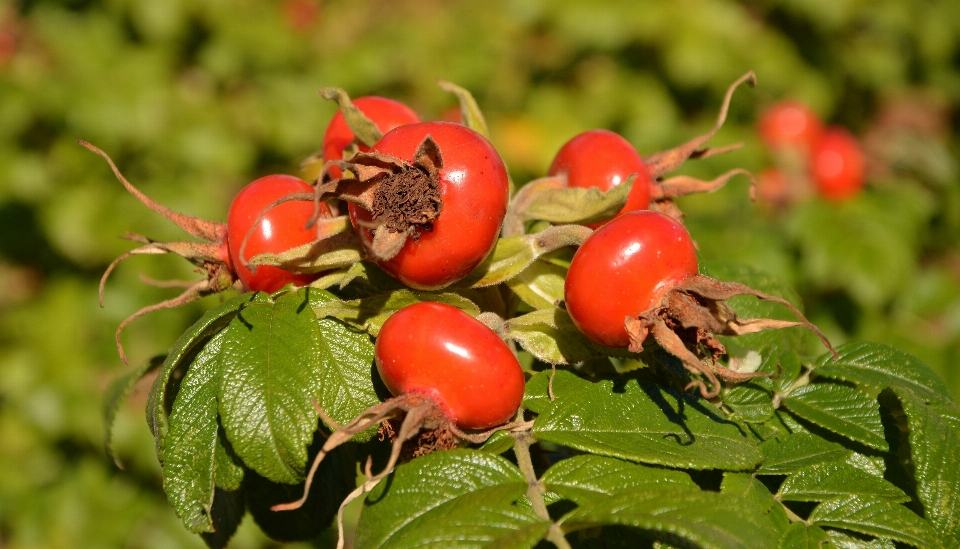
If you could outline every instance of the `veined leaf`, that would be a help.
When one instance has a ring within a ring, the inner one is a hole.
[[[822,529],[816,526],[809,526],[801,522],[797,522],[790,525],[785,532],[780,542],[779,549],[825,549],[829,547],[830,539],[828,534]]]
[[[536,309],[540,309],[556,307],[558,302],[564,300],[564,288],[566,269],[557,265],[544,261],[539,260],[533,262],[530,266],[511,279],[506,282],[507,286],[525,303]]]
[[[835,499],[822,503],[815,508],[808,519],[815,525],[840,528],[878,537],[896,540],[912,545],[918,549],[932,549],[941,547],[935,530],[923,519],[902,505],[887,500],[861,497],[855,495]]]
[[[861,384],[880,389],[889,387],[910,389],[920,397],[935,403],[948,403],[952,400],[945,383],[934,371],[917,358],[891,346],[879,343],[859,342],[841,345],[836,349],[840,357],[835,361],[828,353],[819,359],[815,371],[815,375]]]
[[[480,312],[479,308],[468,299],[458,294],[450,292],[439,293],[404,289],[349,301],[331,300],[322,302],[313,308],[317,318],[333,317],[357,327],[373,336],[377,335],[384,322],[395,312],[407,306],[421,302],[438,302],[448,304],[463,310],[472,316],[477,316]]]
[[[600,500],[624,490],[666,487],[685,487],[697,490],[697,487],[686,473],[674,470],[652,467],[612,458],[593,455],[583,455],[564,459],[551,466],[543,475],[541,479],[549,490],[580,505],[584,505]]]
[[[319,404],[327,415],[341,425],[348,423],[366,409],[380,402],[372,381],[372,369],[374,365],[374,345],[367,333],[359,332],[349,328],[336,319],[324,318],[318,321],[321,338],[320,343],[322,391]],[[337,299],[335,296],[325,291],[313,288],[305,289],[313,310]],[[374,430],[370,430],[365,438],[372,436]],[[358,435],[357,440],[363,440],[364,436]]]
[[[549,227],[537,233],[498,239],[494,248],[484,261],[463,279],[453,286],[459,288],[476,288],[489,286],[510,280],[535,263],[537,259],[544,255],[564,247],[578,245],[592,233],[591,229],[578,225],[563,225]]]
[[[760,463],[762,456],[753,439],[744,427],[722,416],[712,404],[688,394],[677,394],[655,385],[640,386],[634,379],[616,385],[611,381],[590,382],[578,378],[554,385],[555,401],[537,418],[533,431],[538,439],[600,455],[672,467],[701,469],[748,470]],[[559,371],[557,377],[576,378],[572,373]]]
[[[632,176],[620,184],[605,192],[597,188],[587,188],[569,187],[545,190],[538,194],[527,206],[522,213],[524,219],[530,220],[535,219],[557,224],[573,224],[584,225],[612,219],[625,205],[636,176]]]
[[[884,437],[884,431],[879,412],[879,404],[875,399],[855,388],[835,383],[812,383],[798,388],[789,394],[783,401],[789,410],[797,415],[831,431],[881,451],[886,451],[890,448]]]
[[[780,487],[778,492],[782,500],[797,501],[825,501],[839,497],[857,495],[867,498],[885,499],[897,503],[901,503],[911,500],[902,490],[883,478],[869,473],[846,462],[829,462],[810,466],[793,473]]]
[[[470,450],[453,450],[428,454],[401,466],[371,492],[361,514],[355,546],[359,549],[426,547],[444,548],[531,547],[545,534],[549,524],[536,517],[532,511],[523,509],[513,504],[527,491],[527,482],[517,467],[498,455]],[[499,540],[510,540],[511,544],[501,544]]]
[[[926,404],[922,398],[907,390],[895,389],[905,412],[910,431],[909,438],[918,498],[923,505],[925,516],[936,530],[945,547],[960,547],[960,465],[960,433],[956,421],[960,413],[956,407]]]
[[[224,429],[235,452],[246,465],[266,477],[277,482],[296,483],[302,479],[307,450],[316,429],[318,416],[313,403],[321,399],[323,347],[320,329],[306,297],[307,289],[296,292],[282,294],[273,302],[258,302],[247,305],[230,323],[224,332],[222,374],[218,398],[220,415]]]
[[[104,424],[104,438],[103,442],[106,455],[117,467],[122,468],[122,464],[116,456],[113,447],[113,429],[117,411],[126,397],[140,379],[157,369],[162,365],[166,357],[161,354],[146,361],[133,371],[115,380],[105,392],[101,412]]]
[[[777,546],[781,534],[773,524],[764,518],[764,510],[754,507],[749,500],[727,494],[683,488],[658,488],[625,490],[607,498],[600,498],[571,512],[561,520],[562,527],[567,531],[606,525],[620,525],[637,527],[651,532],[655,536],[660,532],[668,541],[679,538],[704,549],[767,549]]]
[[[211,509],[214,501],[215,485],[215,459],[218,444],[217,398],[222,357],[223,342],[227,332],[219,332],[210,340],[193,361],[182,382],[171,413],[162,457],[163,487],[171,504],[188,529],[194,533],[214,531]]]
[[[872,538],[866,537],[861,534],[855,534],[848,531],[832,529],[826,530],[819,529],[825,531],[831,544],[827,547],[839,549],[899,549],[892,540],[884,538]],[[812,525],[811,528],[820,528]]]
[[[160,369],[149,394],[146,409],[147,423],[155,438],[157,456],[161,458],[164,443],[163,439],[167,431],[167,415],[173,403],[173,397],[176,393],[176,387],[170,387],[179,382],[183,375],[181,371],[201,350],[204,343],[214,334],[226,327],[240,309],[248,303],[266,300],[268,296],[262,293],[248,293],[233,298],[208,311],[176,341]],[[176,371],[180,377],[175,376]]]
[[[245,493],[239,490],[235,491],[227,491],[218,488],[215,493],[211,510],[212,522],[214,530],[201,534],[204,541],[210,549],[225,549],[239,526],[246,511],[245,502]]]
[[[539,360],[553,364],[572,364],[594,358],[611,356],[620,357],[636,356],[625,349],[612,348],[599,345],[586,338],[575,326],[566,311],[553,307],[548,309],[542,309],[513,318],[507,321],[508,332],[507,337],[515,341]]]
[[[759,474],[787,474],[797,471],[814,464],[845,460],[852,455],[852,451],[838,444],[831,442],[809,433],[796,433],[783,437],[778,437],[765,441],[760,447],[764,457],[763,463],[757,472]]]
[[[778,536],[783,534],[790,525],[790,520],[784,508],[774,497],[763,483],[750,474],[746,473],[737,473],[725,472],[720,489],[721,493],[732,495],[742,498],[747,502],[749,508],[756,512],[763,511],[755,518],[764,521],[777,532]]]

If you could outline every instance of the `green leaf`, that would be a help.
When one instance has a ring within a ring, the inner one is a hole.
[[[458,288],[476,288],[494,285],[511,280],[532,265],[542,256],[567,246],[576,246],[583,242],[591,233],[590,229],[577,225],[564,225],[547,228],[537,233],[498,239],[494,248],[484,261],[463,279],[454,285]]]
[[[721,493],[734,495],[744,499],[752,510],[763,511],[756,519],[760,520],[760,516],[778,533],[784,532],[790,524],[790,520],[783,506],[774,497],[763,483],[748,473],[735,473],[725,472],[720,489]]]
[[[375,347],[367,333],[355,331],[335,319],[323,318],[318,321],[320,336],[320,368],[322,392],[319,404],[326,414],[340,425],[344,425],[370,407],[380,402],[373,384],[372,371],[374,367],[374,355]],[[337,297],[328,292],[313,288],[305,289],[311,308],[316,309],[326,303],[337,301]],[[376,429],[372,429],[364,434],[359,434],[355,440],[361,441],[372,436]]]
[[[172,405],[179,379],[175,372],[182,378],[182,369],[186,367],[201,350],[204,343],[214,334],[223,329],[233,318],[240,309],[248,303],[268,299],[265,293],[249,293],[237,296],[208,311],[178,339],[167,356],[155,379],[148,397],[146,409],[147,422],[156,441],[156,450],[158,458],[162,455],[164,437],[167,431],[167,415]]]
[[[242,466],[236,463],[237,460],[224,431],[221,425],[218,430],[218,443],[215,450],[215,474],[214,478],[216,487],[222,489],[229,491],[234,491],[239,489],[243,480],[245,471]]]
[[[836,383],[812,383],[795,389],[783,401],[790,411],[805,419],[836,433],[882,451],[887,451],[890,447],[884,437],[884,429],[880,419],[879,406],[877,400],[857,389]]]
[[[781,535],[775,526],[765,518],[765,512],[746,499],[728,494],[679,488],[625,490],[608,498],[600,498],[576,509],[560,520],[565,531],[613,524],[637,527],[662,536],[673,543],[679,538],[704,549],[766,549],[777,546]]]
[[[636,176],[632,175],[622,183],[605,192],[593,187],[589,188],[569,187],[542,191],[529,203],[522,213],[523,218],[529,220],[541,220],[556,224],[572,224],[585,225],[609,220],[622,210],[626,202]]]
[[[515,440],[511,434],[504,430],[495,432],[487,441],[486,440],[478,450],[495,454],[501,454],[513,448]]]
[[[698,488],[686,473],[678,471],[641,465],[618,459],[592,455],[583,455],[564,459],[551,466],[543,475],[541,480],[549,490],[579,505],[585,505],[600,500],[624,490],[665,487],[685,487],[693,489]]]
[[[891,346],[879,343],[858,342],[839,346],[837,350],[839,357],[835,360],[828,354],[821,357],[814,372],[818,376],[847,381],[880,389],[889,387],[910,389],[920,397],[936,403],[948,403],[952,400],[945,383],[934,371],[917,358]]]
[[[762,474],[787,474],[797,471],[814,464],[845,460],[853,454],[852,450],[809,433],[796,433],[781,437],[777,437],[766,441],[759,446],[764,458],[763,462],[757,473]]]
[[[773,416],[772,395],[767,391],[750,385],[745,384],[727,390],[723,396],[723,404],[745,421],[756,423],[764,422]]]
[[[320,95],[325,99],[336,102],[350,130],[354,135],[357,142],[371,148],[383,135],[375,123],[371,120],[358,108],[352,102],[346,91],[337,87],[327,87],[320,90]]]
[[[113,446],[113,429],[117,411],[122,403],[138,381],[161,366],[166,358],[163,354],[148,360],[131,372],[114,380],[104,394],[101,412],[104,424],[104,437],[103,442],[106,455],[118,468],[124,468],[116,455]]]
[[[507,321],[507,338],[516,341],[525,350],[541,361],[553,364],[572,364],[594,358],[613,356],[626,358],[636,356],[625,349],[612,348],[599,345],[586,338],[575,326],[566,311],[555,307],[531,312],[511,319]]]
[[[780,542],[779,549],[824,549],[830,546],[830,539],[827,533],[822,529],[816,526],[809,526],[801,522],[797,522],[790,525],[785,532]]]
[[[511,279],[506,282],[507,286],[525,303],[536,309],[556,307],[558,303],[564,299],[564,286],[567,269],[545,261],[538,260],[533,262],[530,266]]]
[[[869,473],[846,462],[830,462],[810,466],[793,473],[780,487],[778,492],[781,499],[792,501],[826,501],[837,497],[857,495],[867,498],[885,499],[898,503],[908,502],[910,498],[902,490],[883,478]]]
[[[918,498],[923,505],[925,516],[936,530],[945,547],[960,547],[960,465],[960,432],[956,420],[960,414],[960,410],[953,406],[930,405],[917,395],[907,390],[897,389],[896,393],[904,409],[909,427],[909,441]]]
[[[672,467],[701,469],[747,470],[757,465],[763,457],[745,428],[723,417],[712,404],[688,394],[676,394],[658,386],[638,384],[635,379],[622,382],[602,381],[594,383],[580,379],[563,381],[554,385],[555,401],[536,420],[533,431],[538,439],[601,455]],[[556,378],[576,378],[571,373],[559,371]]]
[[[317,413],[313,404],[321,398],[323,349],[320,329],[306,298],[306,289],[282,294],[273,303],[265,302],[252,303],[243,309],[224,331],[222,375],[218,397],[220,414],[224,429],[236,453],[248,467],[276,482],[296,483],[302,479],[309,445],[317,428]]]
[[[360,549],[424,547],[451,548],[515,546],[530,548],[549,525],[535,516],[532,511],[523,509],[514,504],[527,491],[527,482],[517,467],[499,455],[469,450],[453,450],[428,454],[401,466],[371,492],[361,514],[355,548]],[[513,545],[500,545],[500,539],[510,540]],[[522,534],[514,533],[525,528]]]
[[[471,93],[466,89],[446,80],[438,80],[437,83],[442,89],[455,95],[458,99],[460,106],[461,118],[464,125],[489,139],[489,131],[485,119],[479,106]]]
[[[333,317],[355,326],[375,337],[386,319],[401,308],[420,302],[439,302],[454,306],[473,316],[479,315],[480,309],[468,299],[458,294],[450,292],[439,293],[404,289],[349,301],[329,300],[313,308],[316,318]]]
[[[936,531],[924,520],[902,505],[886,500],[867,498],[854,495],[838,498],[822,503],[815,508],[809,517],[811,524],[840,528],[869,535],[900,541],[912,545],[918,549],[930,549],[940,547]]]
[[[552,386],[555,396],[559,393],[568,394],[576,391],[581,385],[582,379],[571,373],[563,370],[557,370],[556,372],[548,371],[539,372],[529,379],[526,384],[523,405],[526,409],[538,414],[543,414],[556,402],[550,398],[549,388],[552,378]]]
[[[825,531],[831,543],[830,547],[835,547],[838,549],[899,549],[891,540],[883,538],[872,538],[846,531],[833,529],[825,530],[820,531]],[[819,528],[814,525],[809,528]],[[901,549],[904,546],[900,545]]]
[[[214,531],[211,509],[214,498],[217,445],[219,447],[217,412],[217,399],[224,338],[228,332],[222,331],[215,335],[196,357],[183,379],[169,419],[169,425],[162,456],[163,487],[173,508],[189,530],[194,533]]]

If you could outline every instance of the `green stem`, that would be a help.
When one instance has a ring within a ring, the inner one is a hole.
[[[528,431],[512,434],[515,440],[514,449],[518,464],[528,483],[528,488],[526,494],[536,515],[545,521],[552,522],[543,498],[544,489],[535,472],[529,449],[534,440]],[[561,528],[556,523],[552,523],[545,538],[552,543],[559,549],[572,549],[565,537]]]

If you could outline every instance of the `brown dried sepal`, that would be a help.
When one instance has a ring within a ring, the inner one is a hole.
[[[433,222],[442,211],[442,200],[439,185],[439,172],[443,166],[442,154],[436,142],[428,134],[418,147],[412,164],[393,156],[374,152],[360,152],[347,161],[330,161],[323,169],[317,183],[315,201],[336,198],[355,204],[371,213],[373,220],[367,228],[374,234],[370,253],[378,260],[389,260],[397,254],[409,238],[417,239],[422,232],[432,230]],[[331,168],[335,166],[346,176],[334,179]]]
[[[388,437],[393,445],[387,464],[380,473],[372,474],[372,460],[368,458],[365,469],[367,480],[346,497],[338,510],[338,526],[341,545],[343,541],[343,510],[352,501],[373,489],[379,482],[393,471],[398,463],[434,451],[456,448],[463,441],[479,444],[485,441],[497,431],[520,428],[529,429],[531,422],[513,422],[478,433],[470,434],[462,432],[447,415],[440,404],[422,395],[406,393],[390,399],[366,410],[349,423],[341,427],[334,426],[336,430],[327,438],[323,446],[314,459],[306,478],[302,497],[296,501],[275,505],[271,509],[275,511],[297,510],[305,503],[318,467],[327,454],[359,433],[378,424],[381,441]],[[332,425],[332,419],[315,403],[319,415]]]
[[[123,237],[144,245],[121,255],[108,266],[101,278],[98,293],[99,303],[102,308],[105,284],[110,274],[121,261],[136,255],[158,255],[172,253],[189,260],[205,278],[197,282],[185,285],[178,283],[173,285],[187,288],[179,296],[138,310],[121,322],[115,334],[118,353],[124,363],[128,363],[120,338],[123,329],[134,320],[153,311],[177,307],[208,295],[220,292],[231,287],[239,289],[239,280],[230,268],[226,242],[227,229],[225,224],[202,219],[176,212],[154,201],[135,187],[124,177],[111,158],[104,151],[85,141],[79,140],[79,144],[103,158],[108,164],[115,176],[131,194],[147,207],[169,220],[189,234],[203,242],[178,241],[174,242],[157,242],[141,235],[128,233]],[[160,282],[153,285],[164,285]]]
[[[814,332],[836,358],[837,354],[823,333],[811,323],[787,300],[758,291],[740,283],[719,281],[698,274],[685,280],[667,292],[658,303],[635,317],[625,318],[625,328],[630,339],[629,351],[641,353],[645,339],[652,335],[659,346],[678,359],[690,373],[705,377],[712,389],[702,380],[696,379],[688,384],[687,388],[698,387],[702,396],[707,399],[714,398],[720,392],[720,380],[732,383],[740,383],[756,377],[773,377],[765,373],[743,373],[732,370],[719,363],[718,359],[727,352],[716,336],[732,336],[748,334],[763,330],[803,326]],[[742,319],[726,304],[726,300],[738,295],[749,295],[786,306],[801,320],[791,321],[761,318]]]

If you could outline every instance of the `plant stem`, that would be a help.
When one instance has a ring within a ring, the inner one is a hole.
[[[518,465],[527,480],[528,486],[526,494],[536,515],[543,520],[552,522],[543,498],[543,485],[539,480],[534,469],[529,449],[534,439],[528,431],[512,434],[515,440],[514,449]],[[545,539],[552,543],[559,549],[572,549],[558,524],[552,523]]]

